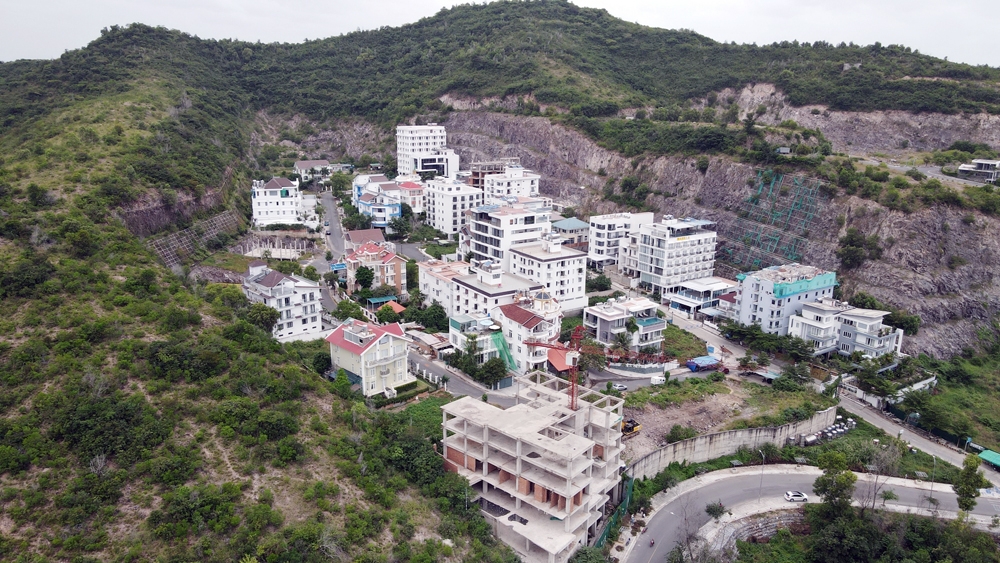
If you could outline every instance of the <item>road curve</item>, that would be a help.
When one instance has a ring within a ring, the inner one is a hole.
[[[663,561],[668,552],[688,536],[694,534],[711,519],[704,510],[708,503],[718,501],[728,507],[757,503],[760,494],[762,512],[774,509],[773,499],[781,499],[785,491],[798,490],[808,494],[811,502],[818,502],[812,490],[812,484],[821,472],[816,468],[785,465],[765,466],[763,476],[759,467],[717,471],[683,482],[673,491],[669,491],[662,506],[654,505],[655,512],[647,523],[647,532],[638,536],[626,559],[627,563],[644,563]],[[900,498],[891,504],[914,509],[927,509],[930,484],[894,478],[886,487],[892,489]],[[934,484],[933,496],[939,501],[938,509],[943,512],[954,512],[958,510],[956,496],[949,485]],[[972,514],[990,517],[1000,512],[992,503],[980,499]],[[854,499],[860,500],[869,488],[866,475],[860,475]],[[655,546],[649,546],[650,539],[655,539]]]

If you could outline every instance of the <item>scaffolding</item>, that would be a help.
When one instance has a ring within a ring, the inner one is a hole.
[[[805,253],[810,229],[817,213],[821,182],[801,176],[788,177],[772,170],[757,169],[755,178],[748,182],[751,186],[750,195],[744,199],[735,220],[719,225],[719,248],[717,258],[745,271],[755,270],[778,264],[800,261]]]

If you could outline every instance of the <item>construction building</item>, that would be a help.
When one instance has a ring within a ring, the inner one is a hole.
[[[736,301],[737,321],[745,325],[758,324],[764,332],[786,336],[789,331],[789,321],[793,316],[801,314],[804,305],[832,296],[836,281],[836,274],[814,267],[795,263],[787,265],[774,266],[754,272],[737,274],[738,285]]]
[[[598,536],[610,507],[618,503],[622,448],[623,400],[578,387],[579,398],[577,411],[570,408],[570,383],[541,371],[514,378],[517,389],[514,407],[502,409],[467,396],[443,406],[443,438],[441,443],[446,469],[466,477],[478,495],[477,502],[499,538],[513,548],[525,562],[566,563],[575,552]]]
[[[516,165],[520,165],[520,159],[517,157],[505,157],[490,161],[481,161],[472,163],[468,172],[467,181],[469,185],[480,190],[485,190],[485,180],[487,175],[502,174],[507,166]]]

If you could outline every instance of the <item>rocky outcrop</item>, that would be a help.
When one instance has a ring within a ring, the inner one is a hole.
[[[949,356],[977,343],[976,330],[1000,311],[1000,284],[995,277],[1000,270],[1000,222],[997,218],[951,207],[932,207],[908,214],[887,209],[871,201],[846,196],[833,199],[819,197],[818,208],[804,234],[808,240],[801,262],[834,270],[839,265],[835,253],[838,240],[851,225],[881,238],[885,252],[883,258],[846,273],[841,281],[846,291],[866,291],[883,301],[920,315],[924,324],[917,336],[904,339],[904,352]],[[707,218],[718,222],[723,228],[733,223],[750,190],[746,181],[756,173],[751,167],[720,157],[712,157],[705,173],[698,172],[693,158],[671,157],[629,159],[601,147],[577,131],[552,124],[549,119],[483,112],[454,112],[447,123],[450,143],[461,155],[463,162],[502,156],[519,156],[524,165],[542,174],[542,191],[556,198],[569,201],[588,213],[601,213],[620,210],[618,205],[603,199],[602,190],[607,179],[638,174],[653,192],[646,201],[659,213]],[[954,116],[937,116],[946,120]]]

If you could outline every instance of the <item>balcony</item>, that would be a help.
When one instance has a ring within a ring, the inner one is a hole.
[[[648,318],[636,318],[636,324],[639,326],[641,334],[645,334],[664,330],[666,327],[666,321],[657,317],[652,317]]]
[[[365,360],[365,366],[369,368],[379,366],[386,365],[397,360],[405,359],[408,356],[405,350],[402,352],[371,360]]]

